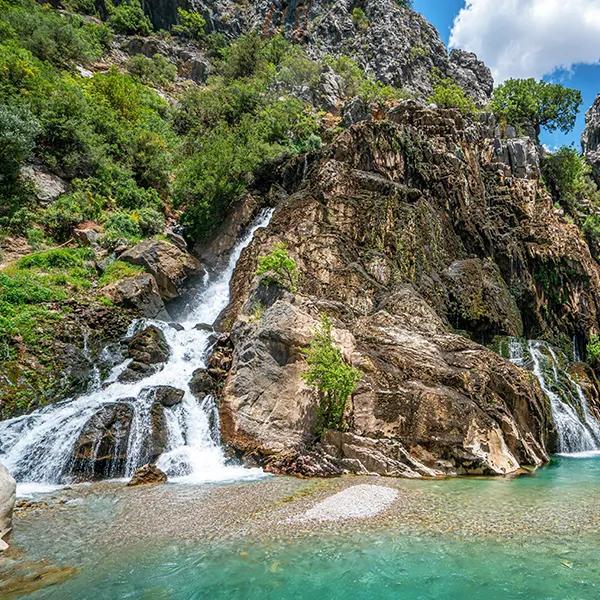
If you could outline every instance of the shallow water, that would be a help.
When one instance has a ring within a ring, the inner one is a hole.
[[[548,600],[597,600],[600,596],[600,457],[574,458],[559,457],[534,475],[512,479],[461,479],[441,481],[411,481],[374,478],[346,478],[324,482],[274,478],[249,483],[191,488],[178,485],[142,490],[105,487],[70,490],[65,503],[18,517],[15,542],[35,558],[48,557],[58,564],[79,567],[78,573],[66,582],[22,597],[56,600],[150,599],[154,600],[231,599],[360,599],[461,600],[466,598]],[[342,488],[363,482],[397,488],[399,499],[387,513],[375,519],[330,524],[292,525],[288,519]]]

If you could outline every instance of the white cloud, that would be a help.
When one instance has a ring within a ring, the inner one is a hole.
[[[600,61],[600,0],[466,0],[466,5],[455,18],[449,46],[475,52],[491,68],[497,84],[508,78],[543,77],[558,68],[569,69],[579,63],[593,64]]]

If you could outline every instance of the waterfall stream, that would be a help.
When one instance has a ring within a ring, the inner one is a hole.
[[[519,366],[531,369],[539,381],[543,391],[550,400],[553,418],[557,433],[557,452],[565,454],[589,453],[600,450],[600,422],[591,414],[585,392],[579,384],[561,365],[561,361],[556,350],[545,342],[537,340],[524,341],[514,338],[509,341],[509,359]]]
[[[157,386],[171,386],[184,391],[183,399],[174,406],[164,408],[166,438],[163,452],[156,463],[172,479],[194,482],[218,481],[258,476],[260,470],[227,465],[219,442],[217,406],[210,395],[200,401],[193,395],[188,385],[196,369],[205,367],[212,341],[210,328],[194,328],[198,324],[213,324],[229,303],[231,278],[243,249],[250,244],[256,231],[269,223],[273,210],[264,210],[236,244],[223,271],[201,285],[184,316],[177,324],[148,320],[132,322],[128,336],[151,323],[162,331],[170,348],[170,356],[163,369],[134,383],[120,383],[117,378],[127,367],[130,360],[121,361],[102,384],[96,375],[90,391],[76,398],[52,404],[27,415],[0,422],[0,459],[21,485],[21,489],[68,483],[72,479],[73,451],[84,429],[95,419],[101,421],[107,409],[126,414],[131,421],[127,431],[113,431],[115,442],[103,473],[104,477],[129,476],[147,460],[148,438],[153,435],[153,397],[151,390]],[[93,453],[100,454],[103,448],[93,447]]]

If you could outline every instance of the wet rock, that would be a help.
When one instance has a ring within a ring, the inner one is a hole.
[[[133,360],[119,377],[119,381],[126,382],[131,382],[138,381],[151,374],[156,372],[161,369],[164,363],[169,359],[170,351],[163,332],[157,326],[151,325],[134,335],[129,342],[127,348],[127,356]]]
[[[485,261],[478,259],[468,259],[453,262],[444,273],[450,300],[451,312],[447,318],[456,328],[471,331],[475,339],[482,343],[490,343],[494,336],[503,335],[519,337],[523,335],[523,326],[520,313],[515,301],[495,264],[489,260]]]
[[[267,460],[264,466],[264,470],[269,473],[291,475],[299,477],[318,477],[323,478],[336,477],[343,474],[344,470],[336,461],[331,458],[315,452],[311,453],[301,453],[290,451]]]
[[[12,518],[16,497],[16,483],[6,468],[0,462],[0,552],[8,548],[7,540],[12,529]]]
[[[132,277],[127,277],[105,287],[101,290],[103,294],[110,298],[116,305],[121,305],[125,307],[133,309],[142,316],[149,318],[154,318],[169,319],[164,303],[161,297],[155,280],[153,276],[147,273],[143,273]]]
[[[131,405],[135,402],[136,398],[127,398],[114,403],[109,403],[101,407],[87,422],[82,429],[73,450],[73,456],[69,475],[85,480],[91,480],[120,477],[124,475],[127,458],[127,451],[129,435],[134,412]]]
[[[157,386],[152,388],[144,388],[141,393],[144,395],[149,394],[153,394],[155,401],[165,407],[172,407],[182,402],[185,393],[183,390],[170,386]]]
[[[132,264],[142,266],[155,278],[161,298],[165,301],[175,299],[185,291],[184,283],[191,276],[199,275],[202,271],[200,263],[190,254],[170,242],[159,240],[144,240],[126,252],[120,255],[119,259]]]
[[[214,328],[212,325],[204,323],[199,323],[194,326],[194,330],[195,329],[199,331],[211,332],[211,334],[214,330]]]
[[[200,368],[195,371],[189,384],[190,389],[194,395],[199,400],[203,400],[208,395],[214,393],[217,388],[217,382],[207,370]]]
[[[136,470],[131,479],[126,486],[151,485],[164,484],[167,480],[167,475],[154,464],[146,464]]]

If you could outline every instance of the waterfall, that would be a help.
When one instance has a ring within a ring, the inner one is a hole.
[[[560,364],[566,364],[566,358],[559,355],[557,351],[546,342],[535,340],[524,341],[512,337],[508,347],[510,360],[519,366],[531,369],[539,381],[543,391],[550,401],[553,418],[557,433],[557,452],[565,454],[584,453],[600,450],[600,422],[591,414],[585,392],[579,384]]]
[[[73,479],[74,449],[83,432],[97,421],[102,425],[107,413],[126,415],[131,425],[125,430],[115,425],[111,434],[114,442],[108,455],[103,458],[102,476],[109,478],[116,475],[130,477],[136,469],[147,461],[149,440],[154,433],[151,389],[157,386],[171,386],[184,391],[181,403],[163,409],[166,434],[164,449],[156,463],[173,480],[196,482],[217,481],[257,476],[259,470],[227,465],[219,440],[217,407],[211,395],[200,401],[190,392],[189,383],[195,370],[206,366],[212,343],[210,328],[194,328],[198,323],[213,324],[230,301],[230,282],[236,265],[244,248],[250,244],[256,230],[268,226],[273,210],[264,210],[232,249],[227,265],[218,275],[202,284],[183,317],[177,324],[151,320],[135,321],[129,328],[128,336],[148,325],[154,325],[162,331],[170,349],[170,356],[163,369],[134,383],[122,383],[117,378],[128,366],[130,358],[117,364],[102,384],[96,375],[90,389],[83,395],[47,406],[27,415],[0,422],[0,459],[23,487],[46,487],[50,484],[65,484]],[[96,459],[105,449],[94,446],[90,451]]]

